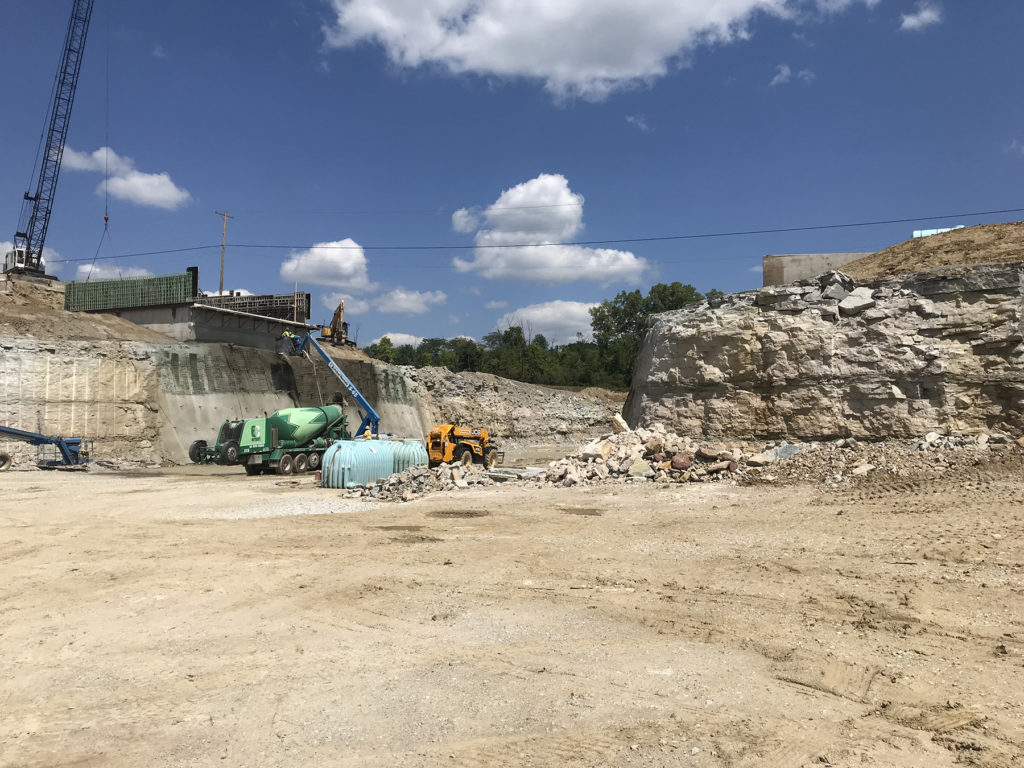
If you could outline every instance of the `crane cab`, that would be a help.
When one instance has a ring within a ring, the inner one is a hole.
[[[29,269],[35,269],[34,265],[30,265],[30,260],[28,250],[23,247],[17,247],[6,253],[4,264],[4,272],[21,271]]]

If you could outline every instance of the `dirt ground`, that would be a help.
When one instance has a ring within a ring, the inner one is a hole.
[[[967,227],[922,238],[910,239],[842,266],[842,271],[859,280],[877,277],[912,273],[940,266],[1011,262],[1024,261],[1024,221]]]
[[[544,490],[504,485],[396,505],[361,504],[313,486],[311,479],[250,478],[227,468],[191,467],[132,473],[9,472],[0,477],[0,766],[312,766],[1012,766],[1024,762],[1024,481],[1015,474],[977,473],[941,481],[888,480],[833,495],[813,487],[629,486]]]

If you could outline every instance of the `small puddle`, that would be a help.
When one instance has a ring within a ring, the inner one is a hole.
[[[488,516],[490,513],[484,510],[446,510],[445,511],[429,512],[425,516],[436,518],[447,519],[457,519],[476,518]]]
[[[375,526],[376,529],[386,531],[399,531],[414,532],[422,530],[423,526],[417,525],[384,525],[382,526]]]

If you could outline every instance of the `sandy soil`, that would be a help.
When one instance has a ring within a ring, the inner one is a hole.
[[[510,486],[431,497],[406,505],[360,505],[302,479],[248,478],[225,468],[192,467],[139,473],[5,473],[0,481],[0,766],[312,766],[885,766],[1020,765],[1024,757],[1024,548],[1021,538],[1024,484],[1016,474],[950,477],[948,482],[885,481],[833,496],[810,487],[644,486],[539,491]]]
[[[7,281],[4,276],[0,292],[0,335],[29,336],[40,338],[76,340],[126,340],[159,343],[167,343],[173,341],[169,337],[111,314],[78,312],[68,312],[64,310],[64,292],[25,281],[15,280]]]
[[[842,267],[842,271],[860,280],[883,276],[906,274],[941,266],[1024,261],[1024,222],[974,226],[922,238],[911,239],[857,260]]]

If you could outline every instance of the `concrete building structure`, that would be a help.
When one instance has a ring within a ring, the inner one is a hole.
[[[275,350],[279,339],[285,331],[298,335],[319,327],[305,323],[264,316],[202,304],[179,305],[108,310],[108,312],[183,342],[192,341],[215,343],[226,343],[271,350]]]
[[[782,285],[840,268],[844,265],[871,254],[855,253],[786,254],[763,256],[763,286]]]
[[[199,282],[198,267],[190,267],[183,273],[92,281],[73,281],[66,284],[65,309],[72,311],[99,312],[115,315],[183,342],[227,343],[275,351],[282,335],[285,331],[298,335],[316,327],[305,322],[310,312],[310,294],[298,292],[280,295],[243,295],[234,293],[214,296],[203,295],[198,289]]]

